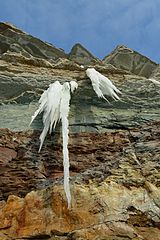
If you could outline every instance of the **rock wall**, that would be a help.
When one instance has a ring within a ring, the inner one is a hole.
[[[114,66],[96,58],[80,45],[76,45],[68,55],[62,51],[29,35],[9,24],[1,23],[0,30],[0,128],[0,240],[23,239],[78,240],[143,240],[160,240],[160,119],[160,88],[146,78],[143,70],[147,68],[147,74],[153,75],[158,72],[158,66],[149,60],[142,62],[143,58],[138,52],[133,62],[139,70],[135,72],[130,68],[123,69],[119,66]],[[46,140],[40,154],[38,153],[40,132],[42,128],[41,116],[29,127],[30,119],[36,108],[39,97],[49,84],[57,80],[61,82],[75,80],[79,86],[76,92],[72,97],[69,120],[70,135],[69,144],[72,205],[68,210],[63,187],[62,142],[60,124],[56,129]],[[120,101],[107,103],[106,101],[97,98],[85,73],[85,69],[91,66],[112,80],[122,93]],[[79,64],[85,65],[83,70]]]

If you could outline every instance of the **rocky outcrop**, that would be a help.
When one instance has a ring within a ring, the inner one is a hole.
[[[70,134],[69,150],[70,152],[70,172],[73,177],[73,182],[84,183],[91,179],[100,182],[106,179],[114,179],[117,183],[121,183],[127,186],[143,186],[144,182],[148,181],[159,186],[160,184],[158,170],[160,166],[159,159],[160,144],[159,137],[159,124],[155,123],[144,125],[138,128],[133,128],[129,130],[115,130],[111,132],[99,133],[88,133]],[[40,154],[38,153],[39,143],[38,138],[41,132],[37,131],[13,132],[5,129],[1,130],[0,149],[0,157],[1,181],[0,185],[1,193],[1,200],[6,199],[10,195],[15,194],[22,197],[31,190],[35,190],[54,183],[56,181],[61,181],[63,176],[62,153],[62,141],[60,135],[57,133],[50,137],[48,137]],[[148,139],[148,132],[150,132],[150,136]]]
[[[61,186],[57,186],[47,189],[35,192],[33,191],[26,195],[24,199],[14,196],[10,196],[6,203],[2,203],[1,206],[0,225],[2,237],[6,236],[19,239],[73,239],[145,239],[153,239],[157,240],[160,239],[160,232],[158,229],[159,225],[154,223],[160,220],[159,219],[160,214],[159,209],[154,200],[153,196],[156,190],[158,195],[157,195],[156,199],[160,199],[159,190],[149,183],[150,192],[146,189],[134,187],[128,188],[117,184],[113,182],[107,182],[103,181],[99,186],[91,182],[90,185],[82,185],[80,186],[76,184],[72,185],[72,194],[74,197],[72,208],[68,210],[64,201],[63,190]]]
[[[0,87],[0,125],[1,129],[0,134],[0,240],[26,239],[61,240],[105,240],[141,240],[160,239],[160,151],[160,87],[156,86],[144,76],[153,75],[159,66],[137,53],[122,49],[117,51],[123,52],[118,61],[108,63],[99,61],[80,45],[76,45],[68,56],[61,50],[40,41],[9,24],[0,23],[0,30]],[[62,82],[76,80],[79,86],[72,98],[69,120],[70,135],[69,144],[72,205],[68,210],[63,187],[62,142],[59,125],[51,136],[47,136],[42,151],[38,153],[40,132],[42,128],[41,115],[29,128],[28,125],[32,115],[37,107],[38,100],[43,91],[56,80]],[[87,66],[91,66],[112,80],[122,93],[120,101],[108,103],[102,99],[98,99],[93,90],[90,82],[85,73]],[[132,58],[130,66],[124,67],[125,56]],[[80,65],[84,65],[84,70]]]
[[[100,61],[95,57],[86,49],[80,44],[75,44],[68,55],[61,49],[57,48],[51,44],[44,42],[39,39],[32,36],[18,29],[14,26],[8,23],[0,23],[0,51],[1,59],[8,61],[11,61],[25,63],[32,65],[37,65],[44,66],[47,64],[50,68],[54,64],[61,58],[72,60],[76,63],[85,65],[95,63]]]
[[[109,63],[115,66],[115,67],[130,71],[131,73],[142,76],[149,78],[152,73],[155,68],[156,68],[157,64],[148,58],[129,48],[123,45],[118,45],[111,53],[104,58],[103,62],[108,64]]]
[[[22,130],[28,128],[28,124],[31,116],[36,109],[38,100],[43,90],[47,88],[49,84],[56,80],[61,82],[73,80],[78,81],[79,87],[71,101],[70,126],[70,130],[73,132],[103,132],[110,128],[122,129],[137,126],[148,121],[160,119],[159,111],[160,103],[159,95],[160,93],[160,89],[147,79],[143,77],[136,76],[111,67],[104,67],[95,65],[96,69],[105,74],[116,84],[123,93],[120,102],[113,102],[110,104],[103,100],[97,98],[87,77],[84,70],[75,65],[63,65],[63,61],[61,63],[64,67],[60,69],[60,64],[57,69],[56,66],[51,68],[45,67],[37,67],[25,64],[18,64],[14,65],[4,61],[0,60],[1,67],[0,82],[1,80],[0,97],[1,103],[7,103],[7,105],[1,105],[1,116],[0,124],[3,128],[7,127],[16,130]],[[42,127],[40,118],[32,125],[32,129],[39,129]],[[8,114],[10,119],[8,121]]]
[[[72,202],[71,209],[67,209],[62,183],[62,163],[61,142],[59,134],[52,136],[52,140],[48,138],[41,154],[36,153],[38,149],[37,138],[38,132],[21,132],[17,133],[7,130],[3,130],[1,138],[0,160],[2,200],[9,196],[7,202],[1,201],[0,210],[0,233],[1,239],[77,239],[103,239],[107,237],[111,239],[160,239],[160,199],[159,162],[160,142],[159,138],[160,130],[160,124],[156,123],[143,125],[138,128],[101,134],[95,133],[91,133],[71,134],[69,146],[70,154],[70,162]]]
[[[69,59],[74,61],[75,62],[79,64],[85,65],[88,64],[88,65],[91,64],[95,64],[96,62],[100,62],[97,58],[92,55],[88,50],[84,48],[81,44],[77,43],[78,44],[75,44],[71,50],[71,52],[69,54]]]
[[[64,57],[64,59],[67,55],[63,52],[65,51],[58,49],[52,45],[48,43],[42,41],[18,29],[14,26],[10,24],[6,23],[0,23],[0,52],[2,56],[0,56],[4,59],[9,54],[17,53],[27,58],[35,57],[38,58],[56,60],[60,57]]]
[[[157,66],[153,71],[150,77],[151,78],[155,79],[160,80],[160,64],[157,65]]]

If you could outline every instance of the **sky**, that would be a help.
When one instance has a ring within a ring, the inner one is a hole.
[[[122,44],[137,51],[158,63],[160,62],[160,0],[0,0],[0,21],[5,22],[9,22],[26,32],[47,42],[51,43],[56,47],[64,49],[67,54],[70,51],[73,45],[77,43],[81,43],[86,48],[95,56],[102,59],[114,49],[117,45]]]

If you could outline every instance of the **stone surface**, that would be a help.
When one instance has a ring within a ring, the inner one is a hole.
[[[150,77],[150,76],[155,68],[157,67],[157,64],[148,58],[129,48],[123,45],[118,45],[111,53],[104,58],[103,62],[108,64],[109,63],[114,65],[115,67],[130,71],[131,72],[134,74],[146,77]]]
[[[158,124],[154,124],[150,125],[144,125],[142,129],[136,128],[129,130],[124,130],[108,132],[102,134],[96,133],[88,133],[70,134],[69,150],[70,152],[70,172],[73,177],[73,181],[76,179],[79,183],[88,181],[88,179],[95,179],[99,182],[103,180],[106,177],[115,177],[118,182],[123,182],[127,185],[143,184],[144,180],[141,176],[136,182],[136,175],[132,180],[132,164],[136,167],[133,172],[136,174],[137,167],[140,165],[147,180],[159,186],[159,180],[158,176],[159,162],[158,162],[160,146]],[[11,158],[7,161],[1,161],[1,199],[5,199],[11,194],[18,194],[19,196],[23,196],[31,190],[43,187],[58,180],[61,181],[63,176],[62,155],[62,140],[58,133],[48,138],[43,147],[41,154],[38,153],[39,141],[37,141],[40,133],[31,131],[15,133],[4,129],[3,132],[0,143],[1,149],[8,149],[14,153],[14,158]],[[124,174],[128,167],[131,176],[123,178],[122,173]],[[148,140],[148,132],[150,132],[150,137]],[[8,188],[6,189],[5,183],[7,184]]]
[[[0,23],[0,144],[0,240],[28,239],[61,240],[160,240],[160,101],[160,87],[156,86],[145,77],[151,76],[157,78],[159,70],[159,66],[140,54],[125,47],[119,47],[102,62],[94,57],[82,46],[78,44],[74,46],[70,54],[65,54],[62,50],[29,35],[11,24]],[[60,124],[54,133],[45,140],[41,153],[38,153],[40,132],[42,128],[41,116],[29,127],[30,119],[36,108],[39,97],[48,85],[57,80],[61,82],[76,80],[79,86],[72,98],[69,120],[70,137],[69,144],[72,203],[71,209],[67,209],[67,205],[63,188],[62,143]],[[84,71],[90,65],[112,80],[122,93],[121,101],[108,103],[96,96]],[[84,65],[84,69],[81,68],[80,64]],[[126,64],[126,59],[130,59]]]
[[[63,50],[59,49],[48,43],[45,43],[39,39],[32,36],[18,29],[14,26],[10,24],[6,23],[0,23],[0,52],[2,56],[0,57],[4,58],[9,53],[17,53],[27,58],[38,57],[36,58],[49,59],[55,60],[61,57],[66,57],[66,55]]]
[[[33,191],[29,193],[23,198],[11,195],[8,199],[6,203],[2,202],[0,209],[0,225],[1,233],[14,239],[54,239],[56,236],[58,240],[63,236],[67,239],[83,239],[87,240],[98,239],[156,239],[160,239],[160,210],[154,201],[151,194],[147,189],[140,187],[132,187],[128,188],[113,182],[103,181],[98,185],[93,183],[81,185],[73,184],[72,187],[72,205],[71,209],[67,209],[62,186],[56,186],[39,191]],[[160,195],[160,191],[157,187],[157,191]]]
[[[37,139],[40,132],[13,132],[3,129],[1,136],[1,149],[4,146],[17,152],[17,156],[8,162],[1,162],[1,183],[0,187],[1,191],[1,200],[0,228],[2,233],[15,239],[22,238],[40,238],[47,239],[56,236],[60,240],[62,235],[67,239],[103,239],[107,236],[111,239],[115,239],[118,235],[120,240],[124,238],[131,239],[160,239],[160,177],[159,173],[160,165],[159,161],[160,151],[160,123],[155,123],[143,125],[139,128],[135,128],[127,130],[119,130],[103,133],[78,133],[70,135],[69,149],[70,155],[70,166],[72,201],[72,207],[68,210],[63,188],[62,145],[60,137],[58,133],[47,139],[42,150],[41,154],[38,154],[38,144]],[[6,203],[3,201],[9,197]]]
[[[157,65],[157,66],[153,71],[150,77],[150,78],[154,78],[155,79],[160,80],[160,64]]]
[[[71,52],[69,54],[69,59],[72,60],[77,63],[80,64],[84,65],[95,64],[96,62],[100,62],[97,58],[92,55],[88,50],[84,48],[81,44],[77,43],[78,44],[75,44],[71,50]]]
[[[17,152],[11,149],[3,147],[0,147],[0,161],[4,163],[7,163],[13,159],[16,158],[17,154]]]

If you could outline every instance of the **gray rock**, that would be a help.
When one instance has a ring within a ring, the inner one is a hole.
[[[14,26],[7,23],[0,23],[0,53],[2,54],[6,52],[13,44],[17,44],[29,54],[35,57],[47,59],[51,59],[55,60],[59,58],[59,57],[63,57],[66,58],[67,56],[64,52],[63,50],[59,49],[48,43],[44,42],[39,39],[32,36],[20,30],[19,30]]]
[[[156,68],[155,68],[150,76],[150,78],[151,78],[155,79],[160,80],[160,64],[158,64]]]
[[[148,78],[152,73],[153,71],[157,66],[157,64],[148,58],[133,50],[127,47],[122,45],[118,45],[112,52],[103,59],[103,63],[109,63],[113,65],[118,68],[122,69],[127,70],[134,74],[146,77]]]
[[[81,44],[78,43],[76,44],[72,47],[70,54],[69,52],[69,59],[76,62],[76,63],[84,65],[88,64],[86,65],[97,63],[95,62],[99,62],[101,61],[97,59],[99,58],[94,57],[88,50],[81,45]]]

